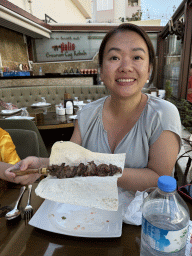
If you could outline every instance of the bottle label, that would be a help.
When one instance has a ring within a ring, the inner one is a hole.
[[[186,244],[188,229],[188,225],[184,228],[180,230],[172,231],[161,229],[157,227],[156,227],[150,223],[143,217],[142,220],[142,235],[144,240],[154,249],[158,251],[170,253],[176,252],[181,250]]]

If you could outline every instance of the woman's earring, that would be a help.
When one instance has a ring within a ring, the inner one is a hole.
[[[148,83],[149,83],[149,80],[145,81]]]

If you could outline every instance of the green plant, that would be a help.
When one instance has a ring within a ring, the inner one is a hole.
[[[137,21],[141,20],[142,14],[143,13],[139,10],[138,9],[136,13],[132,14],[132,18],[136,21]]]
[[[179,112],[181,118],[181,122],[184,127],[191,133],[192,133],[192,104],[188,101],[185,99],[177,99],[172,96],[168,99],[168,100],[174,104],[177,108]]]
[[[124,20],[131,21],[137,21],[141,20],[142,16],[142,12],[139,10],[137,10],[137,12],[132,14],[132,17],[131,18],[127,17],[125,18],[119,17],[119,20],[122,22],[126,21]]]
[[[171,81],[170,80],[166,80],[165,87],[165,99],[169,99],[171,97],[173,89],[172,89],[171,85]]]

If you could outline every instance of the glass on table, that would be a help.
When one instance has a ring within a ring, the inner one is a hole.
[[[77,104],[79,100],[78,97],[74,97],[74,99],[76,102]]]
[[[74,99],[73,103],[74,107],[77,107],[78,109],[80,102],[78,97],[74,97]]]
[[[63,109],[64,107],[62,103],[58,104],[56,104],[55,107],[56,114],[59,114],[59,109]]]
[[[22,112],[21,111],[21,116],[30,116],[27,110],[27,107],[25,107],[21,108]]]
[[[48,111],[47,112],[47,108],[43,108],[43,114],[46,115]]]
[[[58,110],[60,105],[58,104],[56,104],[55,107],[56,114],[58,114]]]
[[[46,101],[45,97],[41,97],[43,103],[46,103]]]

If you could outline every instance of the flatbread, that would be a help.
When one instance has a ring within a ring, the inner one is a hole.
[[[93,207],[105,210],[112,211],[118,211],[118,196],[117,179],[123,175],[121,174],[117,174],[113,176],[99,177],[95,176],[83,177],[78,177],[62,179],[58,179],[54,177],[49,176],[41,181],[35,191],[37,195],[43,198],[61,203],[63,203],[75,205],[79,205],[87,207]],[[86,164],[91,161],[94,161],[96,165],[103,164],[113,164],[124,169],[125,157],[126,153],[120,154],[114,154],[96,153],[86,149],[72,142],[67,141],[67,142],[60,141],[55,143],[52,148],[51,152],[50,161],[50,165],[57,164],[55,165],[60,165],[65,162],[68,165],[73,166],[79,165],[80,162]]]

